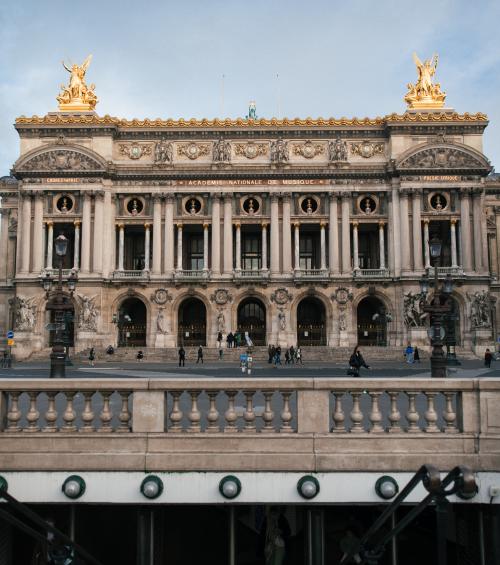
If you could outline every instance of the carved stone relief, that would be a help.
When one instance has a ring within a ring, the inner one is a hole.
[[[243,156],[249,159],[253,159],[259,156],[263,156],[267,155],[268,151],[268,145],[264,143],[258,143],[251,142],[247,143],[235,143],[234,148],[235,155],[239,156]]]
[[[467,293],[467,296],[470,302],[471,308],[471,315],[470,317],[472,329],[479,328],[491,328],[491,314],[492,306],[495,300],[487,290],[481,292],[477,291],[473,293]]]
[[[222,138],[214,142],[213,149],[213,163],[230,163],[231,159],[231,142],[227,141]]]
[[[131,143],[133,144],[120,144],[119,149],[120,155],[126,156],[130,159],[134,160],[138,160],[143,157],[151,155],[154,147],[150,144]]]
[[[289,162],[289,153],[288,142],[279,137],[277,140],[271,142],[270,149],[270,157],[271,163],[277,164],[281,164]]]
[[[325,145],[317,143],[313,143],[308,140],[302,144],[293,146],[293,151],[294,155],[298,155],[303,157],[307,159],[311,159],[318,155],[324,154],[325,150]]]
[[[375,143],[367,141],[363,141],[358,143],[351,143],[351,153],[367,159],[379,154],[384,154],[384,143]]]
[[[330,140],[328,143],[328,154],[329,162],[333,163],[343,161],[341,162],[346,162],[348,158],[347,147],[347,143],[339,138],[335,140]]]
[[[83,154],[76,151],[62,149],[58,150],[49,151],[40,155],[35,156],[20,167],[22,170],[33,171],[63,171],[67,170],[76,171],[93,170],[97,169],[102,170],[102,165],[95,160]]]
[[[171,164],[173,160],[173,148],[172,143],[168,142],[164,139],[162,139],[156,143],[154,149],[154,160],[155,164]]]
[[[161,288],[163,289],[157,289],[151,296],[151,300],[158,305],[163,305],[167,303],[168,301],[172,301],[172,297],[169,293],[168,290]]]
[[[411,291],[404,295],[403,315],[405,324],[409,327],[421,327],[425,325],[425,322],[428,315],[423,309],[425,304],[425,295],[422,293],[412,293]]]
[[[97,320],[99,313],[95,302],[97,295],[90,297],[83,295],[77,295],[77,298],[80,308],[78,320],[78,329],[85,331],[97,331]]]
[[[36,321],[36,309],[35,298],[27,298],[25,299],[18,296],[9,300],[9,303],[14,312],[14,319],[15,329],[19,331],[31,331],[35,329]]]
[[[200,157],[208,155],[210,148],[209,144],[199,144],[192,142],[194,143],[184,144],[178,145],[177,150],[177,154],[188,158],[191,160],[195,160]]]
[[[286,288],[278,288],[273,294],[272,292],[270,299],[274,302],[279,305],[283,305],[292,300],[293,296],[290,294]]]
[[[399,168],[403,169],[420,168],[458,168],[456,167],[484,168],[484,164],[474,157],[459,149],[444,147],[439,148],[432,148],[423,150],[407,158],[400,164]]]
[[[227,289],[218,289],[210,296],[210,300],[215,303],[219,305],[224,305],[227,303],[232,301],[232,296]]]

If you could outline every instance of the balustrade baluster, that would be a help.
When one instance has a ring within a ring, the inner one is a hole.
[[[272,391],[263,391],[265,402],[265,406],[264,411],[262,417],[264,421],[264,426],[261,431],[264,433],[271,433],[275,432],[273,425],[274,413],[272,409],[271,404],[273,393]]]
[[[61,431],[68,432],[72,432],[76,431],[75,421],[76,415],[73,405],[74,397],[76,393],[74,392],[65,392],[66,400],[66,408],[63,414],[63,419],[65,423],[61,429]]]
[[[360,408],[360,400],[361,392],[350,392],[353,399],[353,407],[350,413],[350,417],[352,422],[352,426],[350,431],[353,433],[361,433],[365,431],[362,424],[363,418],[363,414]]]
[[[99,432],[112,432],[111,422],[112,418],[112,413],[110,409],[110,397],[112,393],[108,391],[104,392],[101,392],[103,399],[103,407],[101,412],[99,416],[101,424],[101,427],[99,428]]]
[[[342,404],[343,393],[333,393],[335,403],[334,410],[332,418],[333,418],[334,425],[332,431],[341,433],[345,432],[345,415]]]
[[[82,415],[83,427],[79,430],[82,432],[94,432],[95,430],[93,426],[94,417],[94,413],[92,410],[92,402],[93,392],[84,392],[84,409]]]
[[[443,417],[446,423],[445,433],[458,433],[458,429],[456,423],[457,415],[453,408],[453,396],[457,393],[451,392],[446,392],[444,393],[446,400],[446,405]]]
[[[369,417],[372,427],[370,430],[371,433],[379,433],[384,432],[384,428],[381,424],[382,420],[382,414],[379,407],[379,400],[381,393],[379,392],[370,392],[371,402],[371,409]]]
[[[287,391],[283,391],[281,392],[283,399],[283,408],[281,414],[281,420],[282,422],[280,430],[281,433],[290,433],[294,431],[291,426],[292,414],[290,408],[289,402],[290,400],[291,392]]]
[[[401,414],[398,408],[397,403],[399,392],[393,391],[388,393],[390,398],[390,411],[389,418],[390,424],[389,433],[397,433],[401,432],[401,428],[400,424]]]
[[[408,426],[407,433],[417,433],[421,431],[418,425],[419,415],[416,409],[416,397],[418,393],[414,392],[408,392],[408,397],[409,405],[408,410],[406,416],[408,422]]]
[[[427,425],[424,431],[430,433],[435,433],[440,431],[437,424],[438,417],[434,405],[434,399],[437,393],[431,392],[426,392],[425,395],[427,399],[427,409],[424,415]]]
[[[218,423],[219,413],[216,407],[216,399],[219,391],[211,391],[207,393],[209,398],[209,410],[207,414],[207,422],[208,420],[207,432],[215,433],[220,431]]]
[[[10,392],[10,408],[7,414],[7,431],[12,432],[18,432],[22,430],[19,425],[19,421],[21,418],[21,412],[18,404],[20,392]]]
[[[121,410],[119,414],[120,424],[117,430],[119,432],[129,432],[130,428],[129,424],[131,417],[128,404],[130,392],[128,390],[123,392],[119,393],[121,398]]]
[[[44,432],[56,432],[57,428],[56,423],[58,414],[55,408],[55,397],[57,393],[53,392],[47,392],[48,402],[48,406],[47,410],[44,415],[46,423],[46,425],[43,429]]]
[[[37,424],[39,419],[40,414],[36,406],[38,396],[38,392],[29,392],[30,404],[26,417],[28,423],[28,427],[23,430],[26,432],[37,432],[41,430]]]
[[[188,418],[190,423],[189,427],[186,431],[193,433],[201,431],[201,413],[198,408],[198,397],[201,391],[188,391],[191,397],[191,408],[188,414]]]
[[[238,417],[234,406],[236,391],[225,391],[228,398],[228,408],[225,413],[225,418],[226,424],[224,428],[224,432],[236,432],[237,430],[236,422]]]
[[[256,391],[244,391],[245,396],[246,400],[246,409],[244,413],[245,426],[244,429],[245,432],[256,432],[256,427],[255,423],[256,415],[253,406],[253,397]]]
[[[167,430],[170,432],[178,432],[182,431],[182,427],[181,423],[183,415],[183,412],[180,410],[179,405],[180,397],[183,391],[171,391],[173,402],[172,410],[169,415],[169,419],[171,423],[171,427]]]

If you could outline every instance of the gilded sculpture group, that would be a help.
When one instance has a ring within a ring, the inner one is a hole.
[[[408,91],[404,98],[410,109],[431,109],[443,107],[446,94],[441,91],[440,83],[432,83],[437,68],[438,56],[434,55],[431,59],[422,62],[414,52],[413,59],[417,68],[418,78],[415,84],[408,83]],[[85,75],[93,55],[89,55],[81,65],[74,64],[69,67],[63,62],[63,66],[70,74],[69,86],[61,86],[62,91],[57,98],[60,111],[93,111],[98,100],[94,92],[95,85],[91,83],[90,88],[85,82]],[[278,139],[271,148],[271,161],[277,163],[283,163],[288,161],[288,149]],[[220,154],[214,155],[214,162],[228,162],[227,154],[223,139],[221,146],[215,145]],[[250,112],[246,119],[256,119],[255,108],[256,103],[252,102]],[[163,163],[171,161],[164,153],[156,162]],[[335,160],[346,160],[342,158]],[[335,148],[337,151],[342,148]],[[165,141],[163,145],[167,147]]]

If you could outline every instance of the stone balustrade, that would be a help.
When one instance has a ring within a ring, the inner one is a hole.
[[[0,380],[0,441],[1,467],[12,469],[58,469],[65,465],[77,469],[137,468],[183,470],[231,469],[248,470],[330,470],[396,468],[403,470],[416,468],[420,463],[441,461],[443,469],[457,462],[481,469],[495,469],[500,465],[500,382],[493,379],[355,379],[257,379],[224,379],[29,379]]]

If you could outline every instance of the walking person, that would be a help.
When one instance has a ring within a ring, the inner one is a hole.
[[[200,345],[198,349],[197,355],[197,359],[196,363],[198,364],[200,361],[201,360],[202,365],[203,363],[203,349],[201,345]]]
[[[275,366],[280,365],[282,365],[281,358],[281,348],[279,345],[276,347],[275,354]]]
[[[217,346],[219,349],[223,346],[222,345],[223,336],[221,331],[219,331],[217,337]]]
[[[222,361],[223,359],[224,349],[223,351],[222,343],[219,348],[219,361]]]
[[[299,362],[301,365],[303,364],[301,347],[299,346],[298,346],[295,352],[296,360],[297,365]]]
[[[179,367],[183,366],[184,368],[185,364],[185,361],[186,353],[182,345],[181,345],[178,351],[179,363]]]
[[[290,363],[290,354],[289,349],[286,349],[285,352],[285,365],[291,364]]]
[[[296,351],[293,345],[291,345],[290,348],[290,363],[293,364],[296,362]]]
[[[360,377],[360,367],[364,367],[367,369],[371,368],[366,363],[359,349],[359,346],[356,346],[349,360],[350,369],[348,370],[348,374],[356,377]]]
[[[273,347],[270,343],[268,346],[268,363],[271,364],[272,364],[273,358]]]
[[[142,361],[144,357],[143,351],[141,350],[139,350],[136,356],[136,357],[138,361]]]
[[[418,348],[419,347],[415,346],[414,351],[414,363],[420,363],[420,358]]]
[[[89,365],[92,367],[94,367],[95,353],[95,348],[93,347],[91,347],[89,353],[88,360],[89,358]]]
[[[414,348],[412,347],[410,342],[408,342],[408,344],[405,350],[405,352],[406,360],[408,364],[412,364],[414,361]]]
[[[484,361],[484,363],[485,367],[490,368],[491,368],[491,363],[493,359],[493,356],[489,349],[487,348],[485,352]]]
[[[229,332],[226,339],[228,348],[232,348],[233,346],[234,336],[232,332]]]

